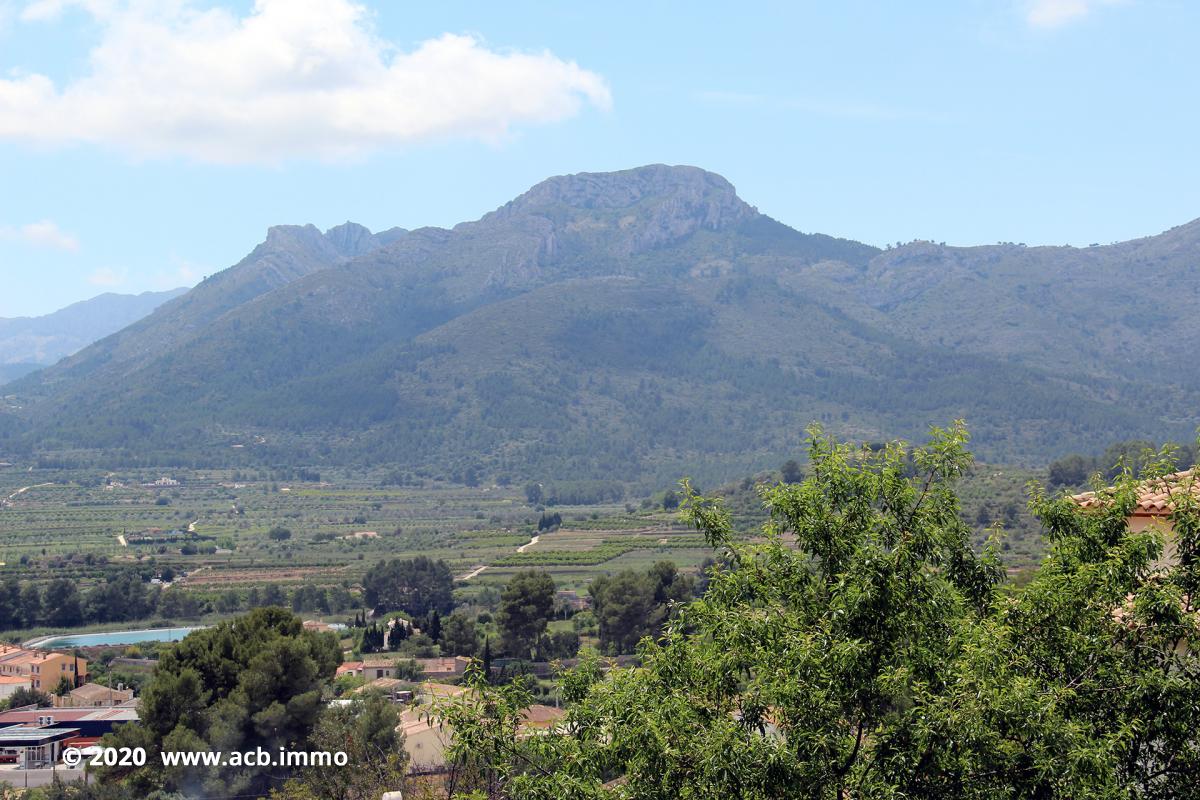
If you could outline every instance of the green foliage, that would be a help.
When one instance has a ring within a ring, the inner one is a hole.
[[[40,691],[22,686],[17,689],[6,698],[5,703],[5,708],[17,708],[29,705],[35,705],[39,707],[50,707],[54,704],[52,698],[47,694]]]
[[[1074,453],[1052,461],[1048,468],[1049,484],[1054,487],[1081,487],[1087,484],[1094,475],[1099,475],[1105,482],[1115,480],[1127,468],[1138,474],[1148,465],[1155,462],[1159,456],[1159,449],[1152,442],[1136,440],[1117,442],[1107,447],[1101,455],[1091,456]],[[1195,445],[1172,445],[1171,464],[1179,470],[1196,462],[1199,454]]]
[[[394,559],[377,563],[366,574],[363,579],[364,598],[369,606],[381,611],[400,610],[414,616],[423,616],[435,610],[445,614],[453,609],[453,575],[445,561],[420,556],[413,559]]]
[[[601,649],[610,654],[631,653],[642,638],[649,636],[656,636],[668,617],[671,604],[686,602],[692,599],[694,583],[690,577],[680,574],[673,563],[659,561],[642,574],[627,569],[611,577],[603,576],[593,581],[589,588],[595,618],[597,622]]]
[[[479,649],[478,634],[475,621],[460,612],[456,612],[445,619],[442,629],[440,642],[443,654],[459,656],[474,656]]]
[[[557,734],[520,739],[507,724],[531,698],[518,687],[498,692],[479,685],[480,696],[463,701],[455,758],[511,800],[654,798],[1063,798],[1174,798],[1194,796],[1200,764],[1200,655],[1191,644],[1200,639],[1200,493],[1192,485],[1173,484],[1173,557],[1164,561],[1163,535],[1153,529],[1134,534],[1126,523],[1142,482],[1177,467],[1170,451],[1147,460],[1140,480],[1127,469],[1092,510],[1036,489],[1032,504],[1051,542],[1047,558],[1026,588],[1017,592],[1003,585],[994,549],[974,555],[954,487],[970,464],[961,427],[955,427],[910,453],[899,445],[859,451],[816,435],[811,443],[810,474],[803,482],[761,488],[768,516],[762,545],[736,544],[728,511],[720,502],[689,493],[685,514],[720,552],[724,567],[711,573],[706,595],[686,606],[657,639],[642,641],[640,668],[600,672],[592,661],[563,678],[563,694],[572,707]]]
[[[105,782],[124,782],[132,788],[178,790],[201,785],[206,793],[217,795],[262,792],[289,776],[288,769],[260,768],[162,768],[159,749],[197,750],[303,749],[321,714],[321,689],[332,677],[342,657],[335,637],[303,630],[299,619],[279,608],[257,609],[238,619],[195,632],[162,654],[159,665],[140,698],[140,723],[123,726],[105,739],[106,746],[143,746],[148,752],[148,766],[138,770],[107,768],[101,776]]]
[[[352,698],[349,705],[327,707],[322,711],[310,738],[312,748],[317,751],[346,753],[348,761],[345,767],[311,767],[287,782],[281,790],[272,792],[271,800],[376,800],[385,792],[395,790],[404,784],[408,756],[403,749],[403,735],[397,731],[400,719],[398,709],[380,694],[369,692]]]
[[[527,570],[514,574],[502,592],[497,619],[502,635],[502,642],[505,653],[520,658],[529,657],[554,615],[555,584],[547,572],[535,570]]]

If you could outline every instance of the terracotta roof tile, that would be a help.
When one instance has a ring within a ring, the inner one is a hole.
[[[1139,489],[1134,515],[1153,516],[1170,514],[1173,509],[1171,497],[1185,491],[1200,496],[1200,475],[1195,475],[1192,469],[1168,475],[1145,483]],[[1100,508],[1107,502],[1106,493],[1086,492],[1071,498],[1083,508]]]

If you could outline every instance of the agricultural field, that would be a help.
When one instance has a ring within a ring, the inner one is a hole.
[[[447,560],[457,577],[460,600],[492,599],[515,572],[532,566],[549,571],[560,588],[583,592],[596,576],[629,568],[643,572],[654,560],[672,560],[684,571],[696,571],[712,553],[700,536],[678,522],[674,511],[663,510],[662,495],[587,505],[534,506],[520,487],[469,487],[416,477],[398,484],[389,473],[353,472],[179,470],[102,473],[3,466],[0,477],[0,579],[43,580],[66,577],[84,587],[113,565],[128,564],[151,568],[169,582],[209,596],[273,584],[286,591],[305,584],[356,590],[365,571],[380,560],[424,555]],[[1025,485],[1033,472],[979,465],[961,486],[964,519],[975,529],[980,546],[996,522],[1005,530],[1002,546],[1006,564],[1014,574],[1036,563],[1042,549],[1039,527],[1025,509]],[[722,489],[741,535],[753,536],[764,518],[752,479]],[[560,516],[561,524],[540,533],[537,525],[544,509]]]
[[[422,555],[444,559],[452,566],[467,597],[486,587],[499,587],[518,569],[535,566],[549,570],[562,588],[584,589],[594,576],[667,558],[685,568],[696,568],[710,552],[702,539],[659,505],[639,510],[626,504],[555,505],[563,524],[538,535],[540,512],[517,487],[465,487],[428,481],[416,486],[389,486],[385,475],[339,473],[288,480],[272,474],[198,470],[96,474],[10,468],[0,469],[0,577],[45,578],[68,577],[85,582],[109,564],[149,564],[176,577],[177,583],[197,591],[220,591],[274,583],[285,589],[306,583],[355,587],[366,569],[381,559]]]

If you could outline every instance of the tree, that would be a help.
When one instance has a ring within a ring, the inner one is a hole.
[[[269,530],[268,535],[271,540],[276,541],[284,541],[290,539],[293,533],[287,528],[282,526],[274,526]]]
[[[8,630],[22,627],[20,598],[21,588],[16,578],[10,577],[0,586],[0,630]]]
[[[106,784],[122,783],[131,791],[167,790],[223,796],[247,794],[255,797],[292,775],[285,767],[236,768],[162,767],[159,750],[254,750],[303,749],[321,714],[321,693],[342,658],[334,635],[303,630],[300,619],[279,608],[262,608],[228,622],[194,632],[162,654],[158,666],[141,697],[140,722],[122,726],[104,738],[104,746],[145,746],[148,766],[136,771],[121,767],[104,770],[101,777]]]
[[[1170,798],[1195,796],[1194,776],[1200,772],[1200,652],[1190,644],[1200,640],[1200,478],[1157,479],[1174,468],[1170,452],[1145,462],[1152,483],[1170,493],[1176,556],[1163,563],[1164,537],[1154,528],[1133,532],[1127,522],[1137,503],[1139,483],[1128,470],[1088,508],[1035,487],[1031,504],[1050,541],[1047,557],[1024,591],[1002,586],[1003,571],[990,545],[980,557],[972,551],[953,486],[970,465],[964,429],[957,425],[911,453],[898,443],[871,453],[813,435],[808,479],[765,489],[764,508],[769,517],[762,545],[735,543],[730,515],[719,501],[688,493],[685,513],[726,560],[703,597],[688,604],[658,638],[642,641],[640,668],[602,671],[592,658],[563,678],[561,691],[571,710],[559,730],[531,742],[501,725],[533,698],[519,685],[498,693],[473,676],[477,693],[459,701],[451,759],[475,758],[509,800],[607,798],[615,785],[623,797],[856,798],[894,797],[1017,798]]]
[[[547,572],[539,570],[525,570],[515,574],[502,592],[497,620],[501,630],[503,650],[512,657],[529,658],[554,613],[555,587],[553,580]]]
[[[279,585],[274,583],[269,583],[264,589],[262,593],[262,604],[265,606],[273,606],[282,607],[287,604],[287,599],[285,594]]]
[[[477,634],[475,621],[460,612],[456,612],[447,617],[442,627],[440,645],[444,654],[459,656],[474,656],[478,650]]]
[[[282,790],[271,794],[274,800],[376,800],[386,792],[398,790],[404,785],[408,758],[403,746],[403,734],[397,732],[400,718],[397,708],[377,691],[353,696],[348,705],[327,707],[322,712],[310,739],[312,751],[347,753],[347,766],[339,768],[311,767],[287,782]]]
[[[436,643],[440,640],[442,633],[442,625],[440,615],[436,609],[429,613],[428,627],[425,632],[432,642]]]
[[[593,613],[597,622],[602,650],[615,654],[630,653],[643,637],[656,635],[668,617],[670,604],[691,600],[695,583],[690,577],[679,574],[673,562],[661,561],[656,563],[645,573],[625,570],[615,576],[603,576],[593,581],[588,590],[593,602]]]
[[[37,585],[33,583],[27,583],[21,588],[19,601],[21,622],[23,627],[34,627],[42,621],[42,598],[41,593]]]
[[[48,695],[42,692],[22,686],[17,689],[9,695],[5,702],[7,708],[19,708],[25,706],[34,705],[38,707],[50,707],[54,704],[52,698]]]
[[[803,478],[803,473],[799,462],[793,459],[790,459],[781,466],[781,478],[784,483],[799,483]]]
[[[381,612],[400,610],[414,616],[425,616],[435,609],[442,614],[449,614],[453,607],[453,575],[448,564],[444,561],[421,556],[413,559],[396,559],[379,562],[369,569],[363,579],[364,598],[367,605]]]
[[[64,675],[59,678],[59,680],[53,691],[54,694],[60,697],[63,697],[69,694],[74,687],[69,679]]]
[[[542,502],[543,496],[543,490],[541,484],[535,483],[530,483],[525,486],[525,494],[529,505],[537,505]]]
[[[46,623],[53,626],[73,627],[83,624],[83,609],[76,583],[66,578],[60,578],[51,582],[46,589],[43,601],[44,608],[43,613]]]

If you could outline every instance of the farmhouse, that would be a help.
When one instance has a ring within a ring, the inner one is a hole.
[[[85,683],[63,696],[53,696],[55,707],[90,707],[94,708],[122,706],[131,703],[134,697],[134,693],[132,689],[107,687],[96,683]]]

